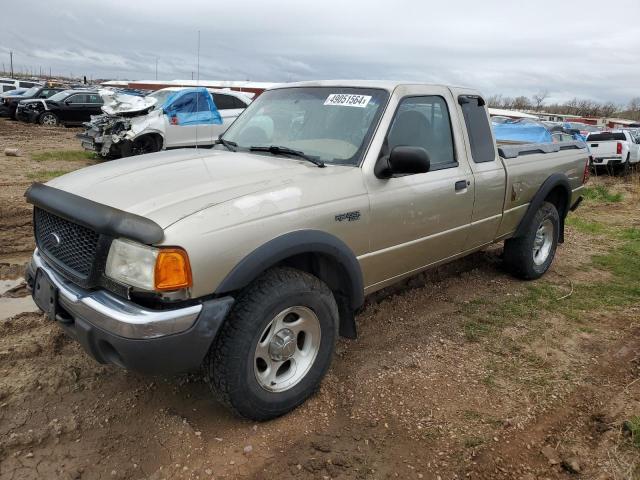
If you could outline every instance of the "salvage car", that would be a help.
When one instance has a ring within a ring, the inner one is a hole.
[[[9,118],[21,120],[17,115],[17,110],[20,102],[32,99],[46,99],[63,90],[62,88],[57,88],[38,86],[33,86],[19,96],[13,97],[7,97],[4,101],[9,113]]]
[[[64,90],[57,93],[47,99],[34,99],[21,101],[18,106],[20,118],[27,122],[36,123],[49,126],[64,125],[80,125],[89,120],[91,116],[100,113],[103,102],[101,96],[94,90]]]
[[[519,279],[539,279],[551,266],[559,243],[564,241],[565,217],[579,205],[588,173],[588,151],[582,142],[496,145],[484,100],[474,89],[383,81],[322,81],[283,85],[263,92],[234,122],[211,150],[179,149],[97,164],[30,187],[25,196],[33,206],[36,248],[25,277],[36,304],[97,361],[147,373],[172,373],[201,367],[216,396],[239,415],[258,420],[274,418],[300,405],[317,389],[332,360],[337,337],[356,338],[355,314],[363,305],[365,296],[424,270],[464,256],[498,242],[504,242],[503,266]]]
[[[142,98],[108,91],[101,92],[105,102],[102,109],[103,115],[92,117],[91,121],[85,124],[87,130],[77,136],[86,150],[93,151],[105,158],[116,158],[155,152],[165,149],[200,146],[212,146],[220,134],[224,132],[251,101],[246,95],[229,90],[216,90],[201,88],[163,88]]]

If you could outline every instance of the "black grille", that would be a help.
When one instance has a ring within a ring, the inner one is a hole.
[[[57,216],[39,208],[35,208],[34,217],[36,243],[46,256],[57,262],[62,267],[68,269],[76,275],[86,278],[90,275],[98,248],[99,234],[90,229]]]

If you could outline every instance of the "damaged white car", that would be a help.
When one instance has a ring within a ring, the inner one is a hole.
[[[103,114],[91,117],[91,121],[84,124],[87,128],[83,133],[77,135],[86,150],[93,151],[105,158],[116,158],[155,152],[165,149],[213,145],[218,136],[224,132],[251,101],[250,97],[242,93],[229,90],[214,90],[201,87],[193,88],[182,88],[176,87],[159,90],[144,97],[104,90],[99,92],[104,101]]]

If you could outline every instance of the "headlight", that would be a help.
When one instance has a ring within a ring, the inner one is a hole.
[[[186,252],[179,248],[151,247],[127,240],[116,239],[112,242],[107,260],[105,274],[116,281],[148,291],[169,291],[192,287],[192,278],[189,260]]]

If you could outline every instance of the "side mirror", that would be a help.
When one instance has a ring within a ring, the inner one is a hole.
[[[427,173],[430,169],[430,160],[428,152],[424,148],[409,146],[395,146],[389,155],[379,159],[374,169],[375,177],[382,178],[389,178],[395,175],[412,174]]]

